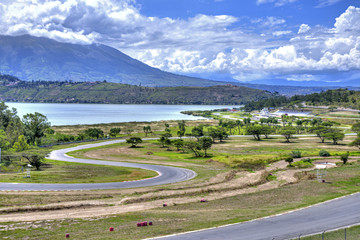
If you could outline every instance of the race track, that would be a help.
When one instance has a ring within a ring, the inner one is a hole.
[[[131,188],[143,187],[173,183],[188,180],[193,178],[197,175],[194,171],[182,168],[154,165],[132,163],[108,161],[83,159],[74,158],[66,155],[66,153],[73,151],[107,145],[117,143],[125,142],[125,140],[114,140],[104,142],[85,145],[53,151],[48,158],[49,159],[69,162],[93,164],[101,165],[114,166],[138,168],[150,170],[158,172],[159,175],[156,177],[142,180],[126,182],[95,183],[79,184],[46,184],[24,183],[0,183],[0,190],[5,191],[53,191],[76,190],[85,190],[108,189]]]

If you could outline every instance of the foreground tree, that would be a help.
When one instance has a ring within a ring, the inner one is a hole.
[[[141,138],[139,137],[132,137],[128,139],[127,138],[126,143],[131,144],[131,148],[133,148],[137,147],[137,145],[143,142]]]
[[[48,122],[47,117],[41,114],[42,113],[35,112],[35,114],[31,113],[24,115],[23,120],[24,125],[25,135],[30,143],[33,144],[37,143],[37,144],[41,143],[41,138],[46,135],[45,134],[46,130],[51,126],[50,122]]]
[[[261,139],[261,135],[263,134],[263,126],[261,125],[255,125],[251,126],[248,126],[246,130],[246,134],[249,135],[253,135],[254,139],[258,141],[262,140]]]
[[[29,149],[29,145],[27,143],[24,135],[21,135],[18,137],[18,141],[14,143],[13,148],[16,152],[18,152],[22,151],[27,150]]]
[[[188,142],[186,142],[184,146],[187,149],[193,152],[195,156],[196,157],[200,157],[201,155],[201,151],[200,153],[201,149],[200,144],[198,142],[190,141]]]
[[[182,139],[177,139],[172,142],[172,143],[177,149],[177,151],[182,150],[184,145],[184,140]]]

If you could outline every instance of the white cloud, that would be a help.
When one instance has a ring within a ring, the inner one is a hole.
[[[275,6],[281,6],[291,3],[298,1],[299,0],[257,0],[257,5],[269,3],[274,3]]]
[[[311,29],[311,27],[309,25],[305,24],[301,24],[300,28],[299,26],[298,34],[305,33]]]
[[[317,6],[315,7],[320,8],[330,6],[342,1],[344,0],[319,0],[319,2]]]

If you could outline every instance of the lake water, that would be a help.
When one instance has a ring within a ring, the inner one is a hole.
[[[240,107],[238,106],[210,105],[154,105],[110,104],[78,104],[34,103],[11,103],[9,101],[6,105],[16,108],[20,117],[28,113],[38,112],[44,114],[53,125],[68,125],[87,124],[106,123],[119,122],[142,121],[179,120],[189,120],[204,119],[201,117],[197,117],[181,114],[180,111],[193,110],[210,110],[214,109]]]

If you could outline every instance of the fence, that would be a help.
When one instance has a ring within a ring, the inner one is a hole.
[[[360,227],[355,227],[351,228],[346,228],[337,230],[333,230],[323,231],[322,233],[313,235],[304,235],[300,234],[297,238],[292,238],[292,240],[302,240],[300,239],[307,240],[359,240],[360,238]],[[272,240],[279,240],[281,239],[272,238]]]

